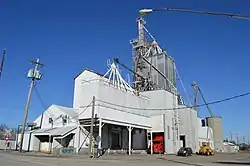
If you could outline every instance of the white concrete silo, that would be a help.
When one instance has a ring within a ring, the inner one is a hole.
[[[223,135],[222,122],[222,118],[218,116],[211,116],[213,117],[208,117],[206,118],[208,127],[212,128],[213,132],[214,141],[214,145],[215,151],[222,151],[223,149]]]

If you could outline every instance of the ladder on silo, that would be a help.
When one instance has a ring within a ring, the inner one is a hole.
[[[174,139],[173,137],[174,144],[174,148],[176,153],[178,151],[177,146],[177,142],[179,139],[179,126],[180,122],[179,111],[177,107],[177,97],[176,90],[174,90],[173,97],[173,105],[174,121]]]

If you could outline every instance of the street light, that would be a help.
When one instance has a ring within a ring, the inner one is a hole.
[[[146,9],[141,9],[139,12],[141,16],[144,16],[150,13],[157,11],[168,11],[181,12],[192,13],[208,15],[212,15],[223,16],[235,18],[240,19],[246,19],[250,20],[250,15],[235,14],[231,13],[227,13],[213,12],[201,11],[197,10],[185,9],[169,8],[150,8]]]
[[[139,11],[140,15],[145,15],[153,12],[153,9],[143,9]]]

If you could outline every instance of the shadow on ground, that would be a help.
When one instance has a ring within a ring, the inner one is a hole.
[[[222,164],[231,165],[229,164],[236,165],[250,165],[250,162],[246,162],[234,161],[221,161],[217,162],[212,162],[218,164]]]
[[[162,157],[159,157],[155,159],[170,161],[169,162],[175,163],[188,165],[199,166],[204,166],[202,165],[193,163],[180,161],[179,159],[179,161],[170,159],[167,159]]]

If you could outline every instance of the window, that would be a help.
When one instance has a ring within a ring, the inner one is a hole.
[[[208,126],[206,124],[206,120],[205,119],[201,119],[201,121],[202,127]]]
[[[170,126],[167,126],[168,138],[169,140],[170,138]]]

